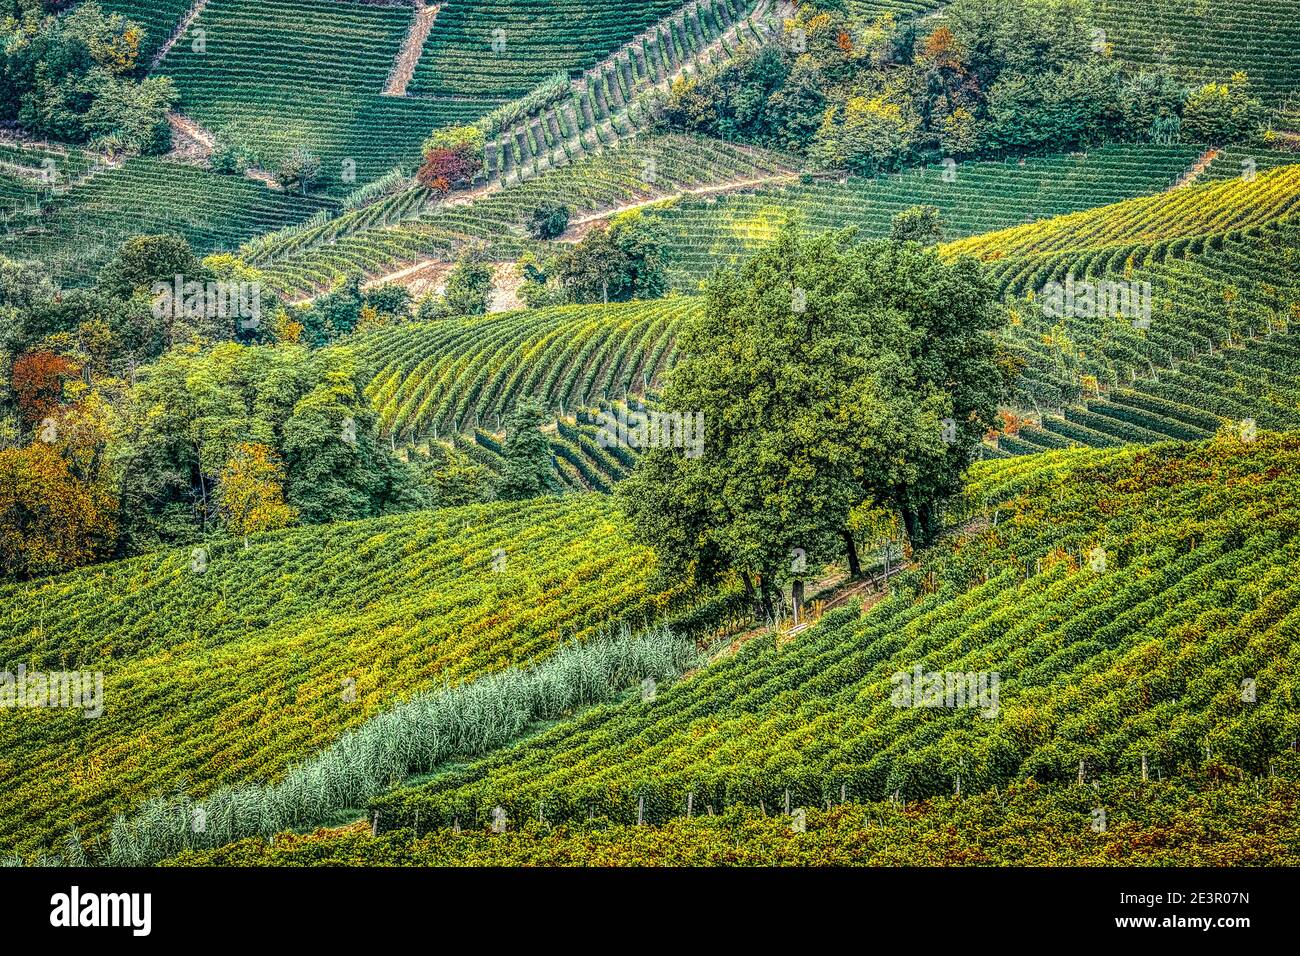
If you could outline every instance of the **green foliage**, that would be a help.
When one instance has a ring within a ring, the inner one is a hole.
[[[336,794],[358,794],[357,785],[386,787],[394,749],[383,745],[355,764],[341,736],[420,694],[465,684],[478,676],[543,661],[569,641],[585,642],[623,622],[657,617],[657,600],[644,585],[651,554],[630,544],[607,498],[588,496],[452,509],[251,536],[248,547],[229,539],[153,554],[22,585],[1,585],[0,659],[26,662],[30,671],[75,667],[104,672],[104,714],[88,720],[78,711],[8,710],[0,726],[0,744],[12,762],[0,800],[0,844],[26,852],[48,847],[76,826],[95,856],[118,813],[138,824],[140,807],[181,787],[197,800],[223,789],[293,779],[297,817],[277,818],[274,830],[340,807]],[[423,755],[471,753],[507,732],[517,718],[474,717],[474,704],[502,703],[522,676],[514,671],[495,685],[424,698],[405,713]],[[235,823],[243,834],[256,805],[222,803],[206,822],[212,835]],[[463,715],[468,737],[437,741],[417,729],[440,716]],[[570,680],[553,688],[545,675],[532,677],[536,689],[595,693],[599,685]],[[398,724],[382,720],[350,741],[378,746]],[[285,776],[338,743],[338,750],[305,775]],[[631,650],[620,659],[655,661],[653,645],[639,659]],[[492,571],[497,548],[507,553],[502,571]],[[595,679],[606,670],[577,668]],[[267,798],[264,809],[287,804]]]
[[[669,567],[708,579],[725,567],[759,576],[767,614],[773,582],[783,576],[796,549],[823,560],[853,541],[848,528],[850,511],[866,502],[902,511],[914,542],[927,544],[936,530],[937,506],[958,489],[965,466],[994,415],[1002,384],[996,366],[992,331],[1002,322],[976,264],[966,259],[949,266],[916,245],[873,241],[857,243],[843,233],[804,238],[791,228],[740,274],[721,273],[710,286],[705,314],[678,336],[681,357],[670,372],[662,409],[704,426],[703,448],[653,448],[619,492],[642,540],[655,542]]]
[[[187,866],[467,866],[471,867],[570,866],[801,866],[1280,866],[1298,863],[1300,788],[1292,777],[1255,782],[1223,781],[1203,777],[1184,780],[1108,780],[1100,787],[1016,785],[997,792],[910,802],[850,802],[825,809],[817,805],[805,807],[805,832],[794,832],[790,818],[742,806],[715,813],[697,795],[692,818],[677,816],[659,826],[577,821],[555,824],[528,816],[509,821],[505,834],[490,834],[486,821],[463,819],[461,832],[427,827],[390,831],[375,839],[361,829],[249,839],[215,851],[188,851],[165,865]],[[1099,806],[1107,813],[1105,828],[1094,825]]]
[[[1224,145],[1247,140],[1259,130],[1265,117],[1265,110],[1261,102],[1249,94],[1245,82],[1228,84],[1208,84],[1190,93],[1183,111],[1182,134],[1191,141]]]
[[[939,211],[935,206],[920,205],[908,208],[896,214],[891,221],[890,240],[905,242],[916,242],[924,246],[936,245],[943,241],[943,232],[942,219]]]
[[[171,140],[166,114],[179,97],[173,84],[165,78],[134,79],[142,36],[139,26],[116,14],[107,13],[93,0],[61,16],[29,20],[27,25],[0,22],[0,74],[5,77],[4,91],[0,96],[0,119],[15,120],[30,133],[76,143],[93,142],[97,148],[134,153],[161,153],[169,149]]]
[[[1242,780],[1295,766],[1291,745],[1300,729],[1293,634],[1300,603],[1293,567],[1299,556],[1300,440],[1263,433],[1253,444],[1228,436],[1204,444],[1054,453],[975,466],[965,504],[948,515],[952,526],[965,528],[890,583],[890,593],[826,613],[815,627],[788,640],[758,635],[653,700],[600,707],[497,754],[374,801],[386,828],[439,827],[472,819],[499,804],[514,821],[534,817],[539,799],[552,825],[603,816],[618,824],[635,824],[641,798],[647,824],[683,816],[691,792],[696,814],[737,804],[774,812],[789,789],[792,806],[816,807],[841,799],[915,802],[953,794],[959,776],[963,802],[980,793],[997,802],[1008,786],[1038,784],[1092,795],[1093,787],[1073,788],[1082,760],[1087,783],[1135,778],[1146,755],[1151,778]],[[899,706],[896,673],[997,673],[1000,679],[996,715],[961,706]],[[1019,831],[1051,832],[1051,823],[1037,817]],[[1242,692],[1246,677],[1259,689],[1253,700]],[[1105,565],[1088,556],[1100,546]]]
[[[534,209],[529,219],[528,230],[531,237],[540,240],[549,240],[560,236],[567,229],[570,217],[569,209],[561,203],[545,200]]]
[[[567,290],[570,300],[579,303],[622,301],[657,298],[664,293],[666,286],[662,238],[655,225],[637,210],[620,216],[606,229],[593,231],[571,249],[560,255],[557,269],[561,285]]]
[[[497,490],[497,497],[503,500],[520,500],[537,497],[547,489],[550,473],[550,447],[541,429],[544,420],[541,406],[532,398],[522,398],[506,422],[506,439],[503,451],[505,464]]]

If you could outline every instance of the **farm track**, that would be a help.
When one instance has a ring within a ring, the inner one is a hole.
[[[440,9],[440,4],[426,5],[423,0],[415,0],[415,10],[411,25],[383,91],[383,95],[388,96],[404,97],[423,53],[424,48]]]

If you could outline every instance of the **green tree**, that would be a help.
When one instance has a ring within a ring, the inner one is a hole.
[[[505,462],[498,484],[497,497],[503,500],[519,500],[537,497],[549,489],[551,470],[551,454],[548,441],[541,429],[544,419],[540,405],[532,398],[522,398],[507,420],[503,455]]]
[[[561,283],[572,302],[587,303],[659,298],[666,290],[666,274],[663,238],[658,229],[637,210],[617,217],[607,230],[595,230],[559,258],[557,269]]]
[[[737,273],[721,273],[709,286],[704,316],[684,330],[678,342],[682,357],[669,375],[662,408],[671,414],[702,416],[705,434],[701,454],[690,456],[680,449],[660,447],[646,451],[633,475],[618,490],[639,538],[657,548],[664,565],[706,581],[729,569],[740,574],[771,615],[775,586],[790,570],[794,549],[802,549],[809,562],[846,553],[852,572],[858,573],[857,549],[850,522],[855,508],[886,507],[901,515],[915,544],[929,543],[937,529],[938,505],[958,488],[966,466],[994,413],[1003,384],[993,334],[1002,318],[979,264],[965,259],[948,264],[917,245],[883,241],[857,242],[851,231],[808,238],[788,227],[771,246]]]
[[[928,205],[915,205],[896,214],[892,219],[890,238],[895,241],[908,242],[916,242],[924,246],[937,245],[943,241],[943,231],[940,213],[936,207]]]

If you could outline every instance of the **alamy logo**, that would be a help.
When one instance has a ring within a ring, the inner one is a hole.
[[[152,311],[155,318],[237,318],[244,330],[254,329],[258,326],[261,309],[261,282],[233,282],[219,281],[211,282],[185,281],[184,276],[177,274],[172,283],[158,282],[152,286]]]
[[[702,412],[630,412],[621,406],[616,413],[599,412],[596,419],[599,427],[598,442],[601,448],[621,446],[636,449],[667,448],[683,449],[687,458],[697,458],[702,454],[704,439],[704,420]]]
[[[896,707],[937,707],[979,709],[985,718],[994,719],[999,711],[999,693],[1000,675],[995,672],[923,672],[919,664],[911,671],[897,671],[890,679],[894,686],[890,702]]]
[[[1142,280],[1121,281],[1105,280],[1076,282],[1071,274],[1063,284],[1055,281],[1047,283],[1040,294],[1043,311],[1049,318],[1087,318],[1108,317],[1129,319],[1135,328],[1148,329],[1151,323],[1151,284]]]
[[[81,893],[78,886],[73,885],[69,893],[56,893],[51,898],[50,926],[62,928],[91,927],[130,927],[136,937],[148,936],[151,931],[151,893]]]
[[[97,718],[104,713],[104,676],[102,672],[50,672],[28,671],[25,665],[19,664],[17,674],[7,671],[0,673],[0,708],[81,708],[86,718]]]

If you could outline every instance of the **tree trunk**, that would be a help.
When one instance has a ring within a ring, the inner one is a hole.
[[[759,577],[759,583],[762,609],[766,620],[775,622],[775,614],[772,599],[769,576],[762,573]]]
[[[850,578],[857,579],[861,577],[861,568],[855,542],[853,538],[852,533],[847,530],[842,530],[841,535],[844,542],[847,554]]]

